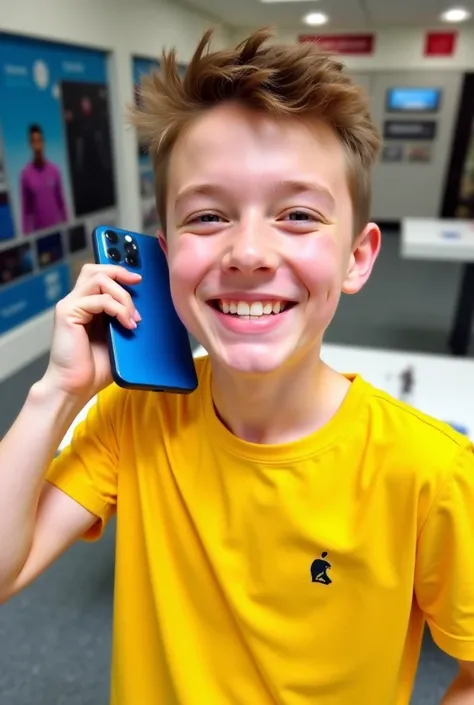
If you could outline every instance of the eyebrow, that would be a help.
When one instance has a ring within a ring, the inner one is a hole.
[[[329,189],[322,185],[308,180],[288,179],[277,182],[277,184],[271,189],[278,194],[287,192],[292,193],[310,192],[314,193],[323,200],[325,205],[330,211],[334,211],[335,207],[335,200]],[[228,188],[219,184],[207,183],[202,183],[189,186],[181,190],[177,195],[175,202],[175,208],[179,206],[182,201],[194,195],[222,196],[228,194]]]
[[[179,206],[182,201],[191,196],[198,195],[210,196],[215,195],[223,195],[226,193],[226,189],[222,186],[218,184],[206,183],[188,186],[181,190],[177,195],[175,201],[175,208]]]
[[[328,188],[318,183],[306,180],[290,179],[281,180],[276,188],[279,191],[288,191],[293,193],[312,192],[324,200],[326,206],[330,211],[334,211],[336,203],[334,197]]]

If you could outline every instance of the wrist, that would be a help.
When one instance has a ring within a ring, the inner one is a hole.
[[[76,416],[89,400],[78,395],[69,393],[53,385],[45,376],[30,387],[27,403],[35,407],[40,407],[58,416],[67,418]]]

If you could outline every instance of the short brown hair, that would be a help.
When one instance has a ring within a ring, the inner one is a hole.
[[[346,149],[348,160],[348,181],[353,206],[355,233],[359,234],[370,218],[372,169],[380,147],[380,137],[369,115],[368,99],[363,89],[354,84],[338,60],[321,51],[312,43],[285,45],[268,42],[272,35],[269,29],[260,29],[232,49],[210,52],[211,29],[204,34],[182,78],[175,50],[163,51],[160,69],[143,78],[136,107],[131,110],[130,120],[138,129],[140,138],[151,154],[154,167],[158,213],[163,227],[166,222],[166,174],[170,153],[181,131],[203,112],[225,101],[238,101],[247,106],[276,117],[300,116],[306,119],[322,119],[332,126]]]

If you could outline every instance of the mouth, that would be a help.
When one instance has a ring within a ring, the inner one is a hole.
[[[247,320],[262,320],[271,317],[277,316],[289,310],[295,306],[297,302],[288,300],[256,301],[249,301],[221,299],[210,299],[207,303],[213,308],[223,314],[236,318]]]

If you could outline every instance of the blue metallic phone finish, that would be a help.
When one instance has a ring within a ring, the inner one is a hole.
[[[130,389],[143,389],[181,393],[188,393],[195,390],[198,383],[188,334],[177,314],[170,293],[169,274],[166,258],[156,238],[107,226],[99,226],[93,232],[93,243],[95,260],[97,264],[119,265],[140,274],[142,278],[138,284],[127,288],[142,319],[135,330],[125,329],[115,318],[107,317],[110,356],[114,380],[119,386]],[[132,266],[125,261],[127,247],[130,255],[138,255],[137,266]],[[112,261],[109,254],[112,247],[120,253],[120,261]],[[111,243],[105,235],[110,232],[115,233],[119,241]]]

